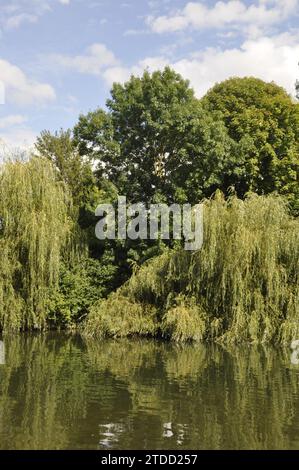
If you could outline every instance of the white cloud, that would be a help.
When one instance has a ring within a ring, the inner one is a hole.
[[[62,66],[71,68],[79,72],[101,76],[110,87],[113,82],[124,82],[129,79],[131,75],[140,76],[146,68],[151,72],[169,65],[184,77],[189,79],[198,97],[202,96],[216,83],[233,76],[255,76],[267,81],[273,81],[282,86],[290,93],[294,94],[294,84],[298,75],[299,41],[299,35],[287,33],[272,37],[264,36],[250,39],[242,43],[240,47],[227,49],[215,48],[209,48],[196,52],[181,60],[171,60],[167,55],[148,57],[141,60],[136,64],[130,67],[122,64],[115,57],[103,44],[96,44],[89,47],[86,54],[72,57],[68,56],[55,56],[55,61]]]
[[[0,25],[7,30],[15,29],[26,23],[36,23],[42,15],[52,10],[52,8],[59,4],[66,5],[70,5],[70,0],[1,0],[0,15]]]
[[[219,1],[210,8],[201,2],[189,2],[183,9],[175,11],[174,13],[167,16],[148,17],[147,21],[153,31],[157,33],[173,32],[183,30],[190,27],[195,29],[222,28],[234,25],[251,25],[256,27],[269,26],[278,23],[287,18],[297,10],[298,6],[298,0],[258,0],[249,5],[240,0],[230,0],[227,2]]]
[[[0,22],[2,26],[8,29],[15,28],[19,27],[22,23],[31,22],[31,23],[37,21],[40,16],[51,9],[48,0],[1,0],[0,18]]]
[[[9,115],[0,119],[0,164],[4,157],[8,155],[12,155],[21,151],[28,151],[32,148],[34,143],[36,140],[36,133],[29,127],[25,125],[28,117],[21,115]]]
[[[141,75],[145,69],[152,71],[163,68],[168,64],[168,60],[163,57],[148,57],[139,61],[136,65],[129,67],[122,65],[121,61],[116,58],[113,52],[108,49],[105,45],[96,43],[88,47],[85,54],[72,56],[57,54],[50,55],[47,60],[48,64],[51,64],[51,69],[53,65],[74,70],[80,73],[98,76],[104,78],[108,85],[110,85],[114,82],[124,82],[132,75]]]
[[[5,117],[0,119],[0,163],[6,156],[10,155],[19,154],[20,151],[28,152],[32,149],[37,137],[36,133],[28,126],[25,124],[27,120],[26,116],[20,115],[9,115]]]
[[[39,16],[30,14],[24,13],[16,15],[13,15],[7,18],[5,26],[8,29],[14,29],[18,28],[21,24],[26,23],[33,23],[37,22]]]
[[[132,67],[109,67],[102,73],[109,86],[115,81],[123,82],[129,78],[131,74],[141,75],[146,67],[150,70],[162,69],[168,64],[184,77],[189,79],[198,97],[202,96],[216,83],[233,76],[254,76],[267,81],[273,81],[282,86],[290,93],[294,95],[294,84],[299,74],[298,70],[299,46],[299,36],[285,33],[275,37],[263,37],[246,41],[238,48],[225,49],[215,48],[209,48],[191,55],[181,60],[171,62],[165,57],[151,57],[144,59]]]
[[[6,128],[22,124],[25,122],[26,122],[27,118],[25,116],[21,115],[9,115],[2,118],[0,118],[0,129],[6,129]]]
[[[202,96],[211,87],[216,83],[226,79],[232,76],[254,76],[262,79],[266,81],[273,81],[282,86],[290,93],[294,95],[294,84],[298,75],[299,40],[286,34],[275,38],[262,37],[256,40],[251,40],[245,41],[239,49],[237,48],[222,50],[210,48],[192,58],[184,59],[177,62],[173,65],[176,70],[191,81],[197,95]]]
[[[124,31],[123,36],[134,36],[148,34],[151,32],[147,29],[129,29]]]
[[[114,82],[118,82],[122,83],[129,79],[131,75],[138,76],[142,75],[145,69],[150,70],[148,71],[152,72],[159,69],[163,69],[169,63],[166,57],[149,57],[144,59],[140,61],[135,65],[131,67],[126,67],[121,65],[114,67],[110,67],[105,70],[102,75],[105,80],[110,87]]]
[[[167,54],[167,50],[161,55],[144,58],[131,66],[126,66],[116,59],[115,55],[102,44],[95,44],[89,47],[84,55],[70,56],[58,55],[52,56],[56,64],[84,73],[102,77],[110,87],[113,82],[124,82],[129,79],[131,75],[140,76],[146,68],[151,72],[169,65],[184,77],[189,79],[198,97],[202,96],[216,83],[233,76],[254,76],[267,81],[273,81],[282,86],[290,93],[294,95],[294,84],[299,74],[298,66],[299,52],[299,34],[293,33],[285,33],[275,36],[257,36],[246,40],[238,47],[227,48],[211,47],[195,52],[180,60],[176,60]],[[270,1],[264,0],[264,4]]]
[[[9,155],[20,150],[28,151],[32,149],[37,137],[35,133],[29,128],[21,128],[19,129],[13,129],[1,134],[0,139],[0,161],[5,155]]]
[[[3,84],[5,89],[5,97],[7,102],[9,102],[20,105],[39,104],[54,100],[56,96],[55,91],[50,84],[38,82],[27,77],[23,71],[18,67],[5,60],[0,59],[0,80]]]
[[[100,75],[105,67],[112,66],[116,65],[118,62],[113,54],[104,44],[96,43],[87,48],[86,53],[82,55],[70,56],[59,54],[52,54],[49,59],[53,63],[62,67],[72,69],[77,71],[81,73],[96,75]]]

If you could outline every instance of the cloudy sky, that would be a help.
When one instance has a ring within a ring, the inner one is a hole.
[[[73,126],[80,114],[104,105],[113,81],[125,81],[132,73],[139,74],[146,68],[153,70],[169,64],[190,81],[198,97],[202,96],[213,84],[231,76],[256,76],[268,81],[273,80],[286,88],[289,93],[294,93],[294,83],[299,74],[299,0],[234,0],[224,1],[204,0],[198,1],[172,0],[0,0],[0,139],[8,144],[17,146],[30,145],[42,129],[54,130]]]

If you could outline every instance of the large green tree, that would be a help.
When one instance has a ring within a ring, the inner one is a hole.
[[[255,78],[232,78],[214,86],[207,94],[202,101],[206,109],[212,112],[218,111],[222,112],[223,120],[231,138],[238,144],[238,153],[239,157],[234,172],[226,177],[227,183],[235,186],[239,195],[243,196],[247,191],[254,191],[260,194],[264,194],[276,191],[287,196],[291,202],[294,210],[299,209],[299,105],[280,87],[273,83],[267,83]]]
[[[56,170],[58,178],[66,183],[71,192],[74,204],[79,209],[85,209],[89,208],[94,210],[93,206],[96,202],[98,197],[97,181],[93,172],[91,164],[88,158],[82,158],[75,143],[70,130],[61,130],[53,134],[49,131],[43,131],[37,139],[35,146],[38,154],[51,162]]]
[[[107,112],[100,109],[81,117],[74,131],[74,136],[81,154],[91,156],[98,162],[99,173],[114,183],[121,194],[126,195],[130,201],[152,202],[156,200],[197,202],[202,197],[211,194],[220,184],[224,170],[229,171],[234,165],[234,153],[224,125],[215,114],[206,111],[195,97],[189,82],[169,68],[151,74],[146,71],[141,78],[133,77],[123,85],[114,83],[111,93],[111,97],[107,102]]]

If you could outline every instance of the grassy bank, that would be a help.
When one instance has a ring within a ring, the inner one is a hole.
[[[181,250],[167,252],[140,268],[127,283],[105,300],[97,302],[91,309],[84,327],[84,335],[91,337],[120,337],[136,335],[159,336],[177,341],[199,340],[212,340],[230,342],[248,341],[258,343],[270,342],[285,343],[299,336],[299,221],[291,217],[283,200],[276,196],[249,196],[243,201],[234,196],[226,201],[219,193],[214,199],[206,202],[204,208],[204,243],[202,249],[194,253]]]

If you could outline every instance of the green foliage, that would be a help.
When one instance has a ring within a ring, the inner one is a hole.
[[[70,198],[65,186],[61,183],[57,182],[55,173],[51,164],[45,160],[38,158],[31,158],[28,162],[14,161],[4,163],[0,169],[0,213],[1,221],[0,244],[1,259],[0,268],[0,330],[41,329],[46,326],[46,305],[50,289],[55,287],[58,283],[59,269],[61,257],[68,240],[72,226],[70,216]]]
[[[71,327],[81,322],[86,315],[89,307],[99,299],[107,296],[115,286],[117,269],[113,262],[113,258],[106,253],[101,259],[101,261],[89,258],[79,260],[74,266],[68,267],[64,264],[61,265],[59,276],[59,286],[52,294],[49,299],[47,307],[47,320],[50,325],[61,327]]]
[[[210,196],[221,183],[222,174],[234,165],[234,143],[228,136],[224,125],[217,115],[204,110],[187,81],[167,67],[165,70],[152,73],[145,72],[141,78],[133,77],[123,85],[115,84],[111,92],[111,97],[107,102],[107,112],[100,109],[81,116],[74,130],[74,141],[82,157],[93,160],[100,190],[109,182],[115,189],[115,195],[108,189],[105,202],[114,202],[118,194],[126,196],[129,203],[134,202],[155,203],[159,202],[196,203],[204,196]],[[136,241],[126,240],[122,242],[106,242],[105,247],[113,248],[116,262],[120,269],[121,283],[129,277],[134,269],[151,257],[161,253],[165,248],[160,241]],[[92,257],[97,257],[102,248],[101,244],[90,236]],[[165,243],[169,246],[173,246],[172,240]]]
[[[259,194],[265,194],[276,191],[287,196],[290,201],[294,211],[299,213],[299,105],[280,87],[273,83],[267,83],[255,78],[232,78],[214,86],[201,101],[209,111],[220,111],[227,129],[230,136],[238,145],[238,160],[231,173],[223,175],[223,186],[219,188],[225,190],[230,185],[234,185],[239,195],[243,197],[246,192],[253,191]]]
[[[74,136],[82,155],[87,155],[98,161],[100,174],[114,183],[120,194],[125,194],[130,202],[185,201],[196,202],[204,195],[210,195],[218,183],[225,165],[231,166],[232,141],[228,137],[225,127],[216,115],[205,111],[195,96],[187,81],[168,67],[162,72],[158,71],[153,73],[145,72],[141,78],[133,77],[123,85],[114,83],[111,93],[111,99],[107,100],[108,113],[98,110],[85,116],[81,116],[74,130]]]
[[[85,334],[102,338],[106,336],[117,337],[123,337],[136,335],[143,336],[155,336],[158,330],[156,315],[156,308],[152,305],[132,301],[128,298],[117,293],[113,293],[103,304],[100,300],[90,310],[90,316],[95,319],[93,323],[88,322],[85,328]]]
[[[70,131],[62,131],[52,134],[48,131],[43,131],[37,139],[35,146],[39,155],[48,159],[53,165],[57,172],[58,178],[66,183],[71,192],[74,206],[79,209],[90,209],[94,211],[94,207],[97,203],[98,193],[95,176],[93,174],[91,165],[89,161],[82,159],[75,144]]]
[[[119,152],[119,146],[114,137],[114,128],[110,114],[99,108],[98,109],[85,115],[80,115],[79,118],[78,123],[74,128],[74,142],[78,147],[80,155],[86,156],[93,161],[98,161],[99,167],[99,174],[103,173],[107,176],[113,179],[113,175],[110,174],[110,170],[113,164],[116,164],[115,160]],[[106,167],[108,163],[110,167]]]
[[[92,160],[98,165],[96,174],[102,186],[104,181],[114,184],[117,194],[126,195],[129,202],[197,203],[205,197],[210,197],[219,188],[227,197],[233,189],[243,199],[249,190],[261,195],[276,192],[286,197],[295,215],[299,209],[299,186],[298,182],[299,158],[299,109],[282,88],[253,78],[231,79],[217,85],[201,100],[196,99],[188,82],[168,67],[153,73],[145,72],[142,77],[131,77],[124,85],[114,84],[106,111],[99,109],[81,117],[74,129],[74,138],[81,156]],[[104,244],[113,248],[123,281],[149,257],[163,251],[165,247],[150,241],[127,241]],[[97,242],[92,244],[92,255],[97,257],[97,250],[102,249]],[[166,246],[175,247],[171,240]]]
[[[130,201],[153,202],[157,201],[197,203],[202,197],[209,197],[217,188],[227,194],[233,185],[239,197],[244,197],[249,190],[263,195],[276,191],[288,198],[295,214],[299,209],[299,107],[284,90],[273,83],[267,83],[255,78],[232,78],[217,85],[201,100],[197,100],[187,81],[167,67],[165,71],[151,73],[145,72],[141,78],[133,77],[123,85],[114,84],[107,105],[108,113],[100,109],[81,117],[74,130],[75,139],[81,154],[98,161],[99,174],[113,182],[121,194],[126,194]]]
[[[299,106],[278,86],[253,78],[234,78],[217,85],[201,100],[197,100],[187,81],[168,67],[161,71],[144,73],[141,78],[131,77],[127,84],[114,84],[106,111],[100,109],[81,116],[73,131],[43,132],[35,144],[39,158],[3,164],[0,174],[0,329],[45,328],[47,324],[58,326],[72,326],[82,320],[91,308],[85,327],[86,334],[93,336],[159,335],[179,341],[207,338],[261,342],[272,340],[286,342],[298,332],[298,220],[293,220],[287,212],[286,200],[294,215],[299,214]],[[99,241],[95,236],[95,209],[99,203],[115,203],[119,194],[127,196],[128,202],[196,203],[215,194],[219,187],[228,201],[219,195],[205,202],[205,243],[202,251],[191,254],[179,249],[179,242],[117,240]],[[101,300],[123,283],[123,287],[105,301]],[[262,196],[246,195],[252,191]],[[283,195],[266,197],[267,193]]]
[[[91,310],[85,325],[85,334],[89,336],[106,335],[119,336],[118,332],[111,325],[122,324],[121,336],[134,334],[136,331],[127,319],[125,324],[121,323],[124,301],[124,297],[130,306],[125,315],[129,317],[135,303],[139,313],[141,307],[150,305],[156,308],[157,333],[178,341],[191,339],[196,340],[209,338],[229,342],[249,341],[259,343],[272,341],[288,342],[299,335],[299,221],[289,216],[285,201],[277,196],[259,196],[252,194],[243,201],[234,196],[227,200],[218,192],[214,200],[207,200],[204,205],[204,243],[202,249],[193,253],[180,250],[167,252],[146,264],[110,299],[97,303]],[[105,318],[105,330],[102,329],[103,314]],[[106,319],[109,315],[111,323]]]
[[[178,296],[176,299],[176,304],[168,309],[163,317],[161,328],[164,336],[168,337],[177,342],[184,342],[189,340],[200,341],[204,339],[207,327],[206,323],[207,319],[207,315],[205,313],[197,303],[195,299],[182,297]]]
[[[97,240],[95,236],[95,227],[96,223],[95,210],[100,203],[113,202],[117,197],[117,190],[113,184],[106,180],[99,181],[96,174],[93,173],[91,159],[80,155],[76,142],[71,132],[62,130],[53,134],[47,131],[42,132],[36,143],[36,148],[40,157],[44,158],[50,161],[55,170],[56,178],[67,186],[72,196],[72,216],[74,223],[72,236],[73,246],[73,250],[81,263],[82,259],[89,255],[93,259],[100,260],[105,252],[106,253],[103,259],[103,270],[105,270],[107,265],[106,260],[109,256],[111,250],[111,246],[107,246]],[[74,275],[78,279],[77,269],[80,270],[79,265],[75,268]],[[81,274],[85,280],[84,268]],[[93,266],[99,266],[96,261]],[[62,270],[62,276],[64,276],[64,271]]]

